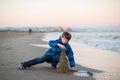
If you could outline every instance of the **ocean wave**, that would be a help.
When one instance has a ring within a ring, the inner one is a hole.
[[[91,32],[93,33],[87,32],[71,32],[72,36],[72,37],[71,41],[81,44],[86,44],[87,45],[96,47],[102,49],[107,50],[111,50],[109,51],[115,52],[120,54],[120,32]],[[63,33],[59,32],[61,33],[48,33],[47,36],[53,39],[55,39],[59,38],[59,36]]]

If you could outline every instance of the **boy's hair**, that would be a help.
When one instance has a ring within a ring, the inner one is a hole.
[[[62,32],[64,33],[60,36],[62,37],[66,37],[64,38],[68,39],[68,42],[70,40],[72,36],[71,35],[69,32]]]

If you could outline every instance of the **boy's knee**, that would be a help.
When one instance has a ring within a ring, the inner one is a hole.
[[[54,61],[58,62],[59,60],[59,56],[55,56],[53,57],[53,61]]]

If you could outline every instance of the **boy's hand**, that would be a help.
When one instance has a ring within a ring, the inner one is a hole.
[[[61,44],[58,44],[56,45],[63,49],[65,49],[65,46]]]
[[[70,70],[74,72],[79,71],[74,67],[73,66]]]

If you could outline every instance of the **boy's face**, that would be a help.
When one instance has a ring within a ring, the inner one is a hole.
[[[68,43],[68,39],[64,38],[66,37],[61,37],[62,43],[64,44]]]

